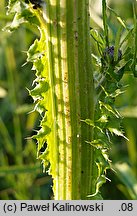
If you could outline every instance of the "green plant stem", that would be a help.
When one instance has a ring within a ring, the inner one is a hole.
[[[102,0],[102,11],[103,19],[104,33],[106,43],[106,47],[109,47],[109,43],[108,32],[107,17],[106,10],[107,9],[106,4],[106,0]]]
[[[50,162],[51,165],[50,172],[53,178],[53,184],[54,198],[59,200],[80,199],[87,199],[87,195],[95,191],[95,185],[93,173],[93,170],[96,166],[93,159],[93,148],[84,141],[92,139],[92,128],[80,121],[87,118],[93,119],[94,108],[93,101],[93,78],[91,60],[91,53],[89,30],[89,23],[88,0],[48,0],[46,3],[46,12],[44,16],[47,28],[45,28],[42,20],[40,17],[39,19],[45,29],[45,33],[47,41],[47,50],[48,56],[50,88],[49,93],[50,98],[47,109],[47,118],[50,123],[51,121],[51,131],[47,138]]]

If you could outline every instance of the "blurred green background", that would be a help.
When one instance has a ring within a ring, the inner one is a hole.
[[[39,127],[40,118],[37,112],[31,112],[33,109],[33,101],[27,90],[32,88],[32,84],[35,77],[34,71],[31,70],[32,66],[31,64],[25,64],[27,56],[26,53],[29,47],[38,36],[39,38],[39,32],[34,27],[27,24],[23,25],[13,33],[9,33],[2,30],[5,25],[12,20],[12,16],[6,16],[6,12],[7,0],[1,0],[0,3],[0,199],[21,199],[50,199],[52,195],[51,184],[52,186],[52,180],[48,173],[43,173],[42,164],[36,158],[36,142],[30,138],[36,132]],[[115,142],[111,149],[110,156],[113,162],[113,167],[115,171],[108,171],[107,175],[112,181],[106,183],[101,190],[104,199],[108,199],[112,200],[116,199],[137,199],[137,86],[137,80],[131,74],[125,74],[123,81],[124,85],[128,85],[124,94],[120,96],[117,102],[117,106],[120,107],[120,111],[124,117],[123,122],[123,126],[129,141],[124,140],[118,137],[115,138]],[[133,25],[132,0],[121,0],[113,1],[109,0],[110,5],[129,25]],[[96,1],[92,0],[90,8],[91,12],[91,17],[94,21],[90,21],[98,30],[102,25],[102,21],[100,13],[100,6],[101,0]],[[109,14],[110,21],[109,25],[114,38],[118,27],[113,17]]]
[[[39,32],[33,26],[23,25],[16,31],[12,33],[2,31],[2,29],[6,24],[12,20],[12,17],[6,16],[6,11],[7,1],[1,0],[0,3],[0,30],[1,28],[0,37],[0,199],[50,199],[51,193],[51,177],[47,173],[43,173],[42,168],[42,164],[35,158],[37,157],[36,150],[36,141],[28,137],[30,137],[35,134],[39,127],[40,119],[37,112],[31,112],[33,109],[33,101],[28,92],[27,88],[32,89],[32,83],[35,77],[34,71],[31,70],[32,66],[31,64],[25,64],[27,56],[27,51],[30,45],[32,44],[36,37],[39,37]]]

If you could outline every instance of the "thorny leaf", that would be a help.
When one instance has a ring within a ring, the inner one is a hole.
[[[129,139],[125,136],[124,136],[123,132],[119,130],[116,128],[109,128],[111,127],[108,128],[110,132],[118,136],[120,136],[126,139],[127,140]]]

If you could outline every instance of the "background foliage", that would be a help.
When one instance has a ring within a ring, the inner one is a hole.
[[[12,21],[12,17],[6,16],[6,10],[7,0],[0,0],[0,27],[1,31],[0,38],[0,199],[48,199],[52,197],[51,187],[52,181],[50,176],[42,172],[42,167],[39,161],[36,160],[36,145],[35,140],[27,139],[36,133],[34,132],[38,129],[40,116],[35,112],[31,112],[33,109],[33,101],[26,88],[32,89],[32,83],[35,77],[31,70],[32,64],[25,64],[26,60],[26,52],[36,37],[39,37],[39,33],[34,27],[27,24],[20,27],[17,31],[10,34],[2,30],[6,23]],[[133,76],[133,74],[126,73],[123,80],[123,84],[127,85],[126,92],[119,97],[116,102],[120,112],[124,116],[123,125],[126,135],[130,141],[127,141],[119,137],[115,137],[115,142],[110,152],[115,172],[109,171],[108,176],[111,180],[111,182],[107,182],[102,189],[102,194],[104,199],[137,199],[137,156],[136,152],[137,148],[137,98],[136,89],[137,81]],[[125,21],[127,25],[132,26],[133,22],[132,1],[130,0],[113,1],[109,0],[109,4]],[[102,27],[102,18],[99,10],[101,1],[91,1],[92,3],[90,8],[91,14],[91,27],[101,32]],[[111,34],[111,42],[115,41],[115,37],[119,27],[116,18],[112,13],[108,13],[108,23]],[[92,46],[95,53],[97,53],[95,44],[92,40]]]

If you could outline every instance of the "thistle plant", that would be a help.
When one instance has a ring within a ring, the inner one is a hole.
[[[49,166],[49,174],[51,174],[53,179],[53,187],[54,199],[62,200],[77,199],[101,199],[100,188],[107,179],[106,173],[107,169],[111,169],[111,162],[109,158],[109,151],[113,141],[113,135],[121,136],[126,139],[120,125],[121,117],[115,106],[115,100],[118,95],[123,93],[121,81],[123,75],[127,69],[134,69],[134,75],[136,75],[136,38],[132,44],[135,49],[123,52],[122,45],[128,42],[130,36],[135,36],[137,32],[136,15],[134,5],[134,12],[135,26],[130,30],[120,18],[119,21],[122,26],[117,34],[115,45],[110,43],[109,36],[109,32],[106,13],[107,9],[106,1],[102,0],[103,18],[104,31],[102,35],[98,33],[93,29],[90,32],[89,0],[45,0],[9,0],[8,13],[15,13],[12,24],[8,25],[6,28],[11,31],[17,28],[20,24],[27,22],[38,27],[40,34],[40,39],[36,39],[27,52],[27,62],[32,62],[36,77],[33,83],[34,88],[28,91],[33,98],[35,105],[34,109],[40,113],[41,118],[40,129],[33,138],[37,140],[37,158],[41,160],[44,169]],[[90,37],[94,38],[94,43],[97,44],[99,56],[92,53]],[[127,34],[121,42],[121,28],[125,28]],[[132,60],[126,60],[127,55],[132,55]],[[114,13],[112,9],[108,7],[111,12]],[[91,62],[91,52],[93,60]]]
[[[106,177],[106,173],[107,169],[112,169],[111,165],[111,161],[109,158],[109,152],[113,143],[114,136],[120,136],[127,140],[128,140],[124,134],[122,126],[122,117],[119,112],[115,104],[116,99],[119,95],[124,93],[125,89],[121,81],[123,76],[127,71],[136,78],[136,52],[137,48],[136,43],[137,26],[136,22],[135,1],[133,7],[134,20],[135,20],[133,28],[129,28],[122,19],[118,16],[115,11],[108,6],[107,5],[105,0],[102,3],[102,11],[104,31],[104,35],[100,34],[95,30],[91,28],[91,36],[96,43],[99,55],[100,56],[96,56],[93,52],[92,54],[94,61],[95,70],[94,75],[95,86],[96,92],[94,122],[89,119],[86,119],[85,122],[90,125],[94,128],[93,136],[93,140],[87,143],[92,145],[96,150],[96,159],[95,159],[98,169],[98,175],[96,185],[96,190],[95,194],[89,195],[89,197],[98,194],[99,189],[106,180],[110,180]],[[109,30],[107,20],[107,10],[114,14],[118,21],[120,26],[115,39],[115,43],[112,44],[109,38]],[[133,38],[133,42],[131,44],[131,37]],[[122,39],[122,37],[125,33],[125,35]],[[130,48],[128,47],[130,43]]]

